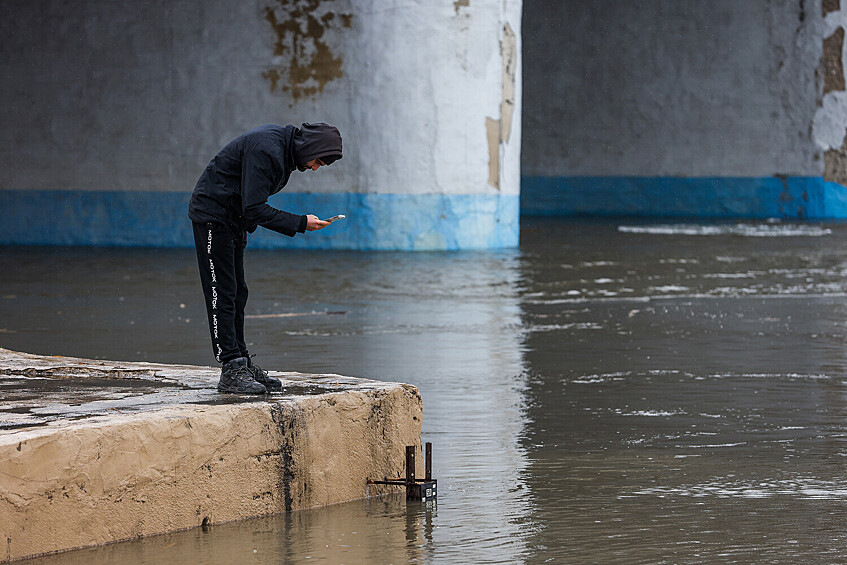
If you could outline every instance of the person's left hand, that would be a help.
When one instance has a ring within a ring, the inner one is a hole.
[[[307,215],[307,220],[306,231],[315,231],[323,228],[331,224],[328,222],[320,219],[314,215]]]

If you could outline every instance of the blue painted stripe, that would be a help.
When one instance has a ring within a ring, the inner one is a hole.
[[[354,194],[282,193],[271,198],[270,205],[296,213],[313,213],[321,217],[344,213],[348,217],[320,231],[301,234],[291,238],[260,228],[249,238],[249,247],[378,250],[441,250],[509,248],[518,246],[519,228],[519,197],[515,195],[446,195]],[[119,191],[0,190],[0,207],[3,217],[0,227],[0,244],[65,245],[96,245],[190,247],[193,243],[190,222],[187,217],[187,204],[190,194],[181,192]]]
[[[790,218],[820,220],[827,219],[838,220],[847,219],[847,188],[839,184],[825,181],[822,177],[708,177],[686,178],[662,177],[554,177],[524,176],[521,180],[521,213],[532,215],[613,215],[667,217],[671,216],[713,218]]]

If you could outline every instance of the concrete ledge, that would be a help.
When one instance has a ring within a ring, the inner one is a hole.
[[[62,357],[42,357],[0,349],[0,561],[14,559],[239,519],[342,502],[387,491],[366,488],[366,478],[402,475],[404,446],[420,444],[422,405],[418,390],[414,386],[329,375],[271,373],[283,380],[284,392],[258,398],[221,395],[214,390],[218,374],[214,368],[96,361]]]

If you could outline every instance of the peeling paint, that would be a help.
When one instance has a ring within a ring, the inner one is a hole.
[[[847,185],[847,108],[847,93],[845,79],[843,56],[846,16],[840,13],[840,1],[824,1],[822,5],[826,19],[826,27],[832,33],[823,39],[822,54],[818,71],[823,80],[823,95],[813,121],[813,134],[815,142],[823,152],[824,180],[837,183],[843,186]]]
[[[845,33],[843,27],[838,27],[835,32],[823,40],[823,55],[821,63],[824,77],[824,95],[833,91],[845,91],[845,82],[842,53]]]
[[[489,174],[488,183],[499,190],[499,150],[501,129],[500,121],[486,116],[486,129],[489,152]]]
[[[833,12],[840,11],[840,0],[822,0],[821,6],[822,10],[822,16],[826,16],[828,13]]]
[[[457,0],[453,2],[453,3],[456,15],[459,15],[460,8],[465,7],[465,8],[469,7],[470,0]]]
[[[271,26],[276,36],[273,52],[274,56],[284,58],[282,64],[263,72],[262,77],[269,81],[271,93],[279,90],[290,93],[295,101],[305,96],[313,96],[323,91],[326,84],[335,79],[343,76],[343,58],[334,54],[325,39],[326,32],[340,22],[341,28],[352,28],[352,14],[337,14],[331,11],[321,12],[322,5],[331,0],[276,0],[276,5],[264,7],[264,18]]]
[[[500,144],[509,142],[516,99],[516,71],[518,56],[516,35],[507,21],[503,28],[503,37],[500,43],[502,64],[500,119],[486,118],[486,132],[489,150],[489,176],[488,183],[499,190],[500,186],[499,170],[500,166],[499,153]]]
[[[840,147],[835,148],[831,148],[825,151],[824,156],[825,169],[824,174],[824,180],[838,183],[847,187],[847,136],[845,140]]]
[[[515,104],[516,77],[515,76],[518,57],[516,35],[507,21],[503,28],[503,38],[501,42],[502,68],[502,96],[500,108],[500,142],[508,143],[511,132],[511,127]]]

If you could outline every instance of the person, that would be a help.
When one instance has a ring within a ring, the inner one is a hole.
[[[258,394],[281,389],[281,382],[253,363],[244,338],[244,313],[248,295],[248,288],[245,281],[243,260],[248,234],[260,226],[294,238],[295,234],[322,229],[330,224],[312,214],[298,215],[274,208],[267,203],[268,197],[280,191],[287,183],[292,171],[315,171],[342,158],[342,139],[336,127],[323,123],[304,123],[298,128],[294,126],[263,125],[238,136],[217,153],[208,164],[197,182],[190,199],[188,216],[192,222],[196,252],[207,313],[214,357],[222,366],[217,390],[225,393]]]

